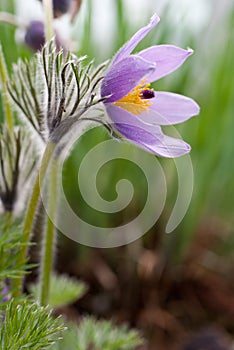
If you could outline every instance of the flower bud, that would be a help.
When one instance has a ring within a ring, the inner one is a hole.
[[[69,11],[71,3],[71,0],[53,0],[53,7],[54,13],[54,17],[58,17],[65,13]]]
[[[70,10],[70,8],[72,0],[53,0],[53,9],[54,17],[57,18],[66,13]],[[43,0],[38,0],[41,1]]]
[[[36,20],[30,22],[26,33],[25,36],[25,42],[33,51],[37,51],[41,49],[43,46],[45,42],[45,37],[44,24],[40,21],[36,21]]]
[[[45,30],[43,22],[35,20],[29,23],[24,39],[25,43],[34,51],[36,51],[41,50],[45,43]],[[55,41],[57,49],[59,49],[64,46],[59,36],[56,33],[55,37]]]

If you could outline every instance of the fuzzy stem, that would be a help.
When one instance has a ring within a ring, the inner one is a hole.
[[[24,243],[29,243],[30,237],[32,230],[34,221],[36,214],[37,207],[40,195],[40,191],[46,172],[47,168],[56,145],[53,143],[49,142],[44,153],[40,168],[35,180],[34,186],[31,195],[23,226],[23,231],[22,229],[23,234],[21,242]],[[23,282],[23,276],[13,280],[13,297],[18,297],[21,293]],[[25,263],[27,252],[27,244],[21,248],[21,252],[18,256],[16,263],[20,265]]]
[[[12,212],[8,211],[7,213],[6,211],[6,223],[4,229],[8,229],[12,224],[13,220],[13,216]]]
[[[24,30],[27,26],[27,23],[19,18],[12,14],[7,12],[2,12],[1,10],[0,15],[0,22],[3,22],[8,24],[13,25],[20,28],[24,28]]]
[[[53,11],[52,0],[43,0],[43,5],[45,12],[45,35],[46,41],[50,41],[52,38],[54,34],[53,25]]]
[[[7,89],[7,84],[8,76],[5,61],[1,45],[0,46],[0,77],[2,90],[2,94],[4,109],[6,117],[6,123],[10,132],[14,131],[13,130],[14,121],[13,114],[11,106]]]
[[[44,241],[42,247],[41,265],[40,286],[40,295],[39,299],[42,306],[46,306],[49,302],[50,288],[50,282],[53,264],[54,250],[56,234],[56,229],[54,225],[54,220],[56,220],[57,198],[57,191],[58,171],[58,167],[59,163],[57,158],[54,158],[51,164],[50,169],[50,177],[48,199],[48,212],[47,223],[44,236]]]

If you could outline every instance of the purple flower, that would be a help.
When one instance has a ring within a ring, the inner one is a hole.
[[[127,139],[150,152],[165,157],[174,158],[185,154],[190,151],[190,146],[182,140],[164,135],[159,125],[170,125],[180,123],[199,113],[199,107],[194,100],[179,94],[167,92],[155,91],[150,88],[150,83],[163,77],[177,69],[193,52],[191,49],[185,50],[172,45],[160,45],[150,47],[136,54],[130,54],[137,45],[151,30],[160,20],[156,13],[151,19],[150,23],[136,32],[133,36],[117,53],[112,60],[111,65],[104,78],[101,85],[101,96],[106,98],[104,102],[106,109],[115,129]]]
[[[41,49],[45,43],[45,37],[44,26],[43,22],[34,20],[30,22],[25,35],[25,43],[34,51],[42,50]]]
[[[53,0],[52,5],[53,3],[53,7],[54,17],[59,17],[64,14],[68,12],[71,6],[71,0]],[[42,0],[38,0],[41,1],[42,3]]]
[[[69,9],[71,5],[71,0],[53,0],[53,9],[55,16],[55,17],[59,17],[59,15],[63,14],[67,12],[68,12]]]
[[[45,32],[44,23],[40,21],[36,20],[34,20],[29,23],[26,34],[24,39],[26,44],[34,51],[38,51],[42,49],[45,43]],[[55,43],[58,50],[63,46],[63,44],[60,39],[58,35],[55,32]]]

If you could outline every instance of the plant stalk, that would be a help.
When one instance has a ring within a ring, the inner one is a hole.
[[[46,41],[50,41],[53,37],[54,36],[53,23],[53,9],[52,0],[43,0],[43,5],[45,13],[45,37]]]
[[[2,93],[3,103],[6,119],[6,123],[10,132],[13,132],[14,121],[13,114],[7,89],[7,87],[8,75],[4,57],[1,45],[0,46],[0,77],[2,89]]]
[[[22,230],[23,232],[22,241],[20,242],[25,243],[29,243],[32,230],[37,208],[39,200],[41,187],[43,183],[50,160],[55,148],[56,144],[49,142],[45,150],[42,160],[40,168],[36,177],[28,207],[24,221]],[[12,284],[13,290],[13,297],[18,297],[22,291],[23,281],[23,276],[13,280]],[[18,256],[16,263],[20,265],[25,263],[27,255],[27,244],[21,248],[21,252]]]
[[[42,247],[41,263],[40,288],[39,300],[41,305],[45,306],[49,304],[50,287],[50,283],[53,265],[54,252],[54,248],[56,241],[56,228],[53,222],[56,220],[57,202],[57,191],[58,173],[59,163],[58,158],[53,158],[50,168],[50,177],[48,195],[48,213],[47,222],[44,235],[44,241]]]

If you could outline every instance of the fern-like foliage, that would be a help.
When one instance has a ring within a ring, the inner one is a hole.
[[[61,276],[53,274],[51,278],[51,284],[50,288],[49,303],[48,301],[49,306],[53,308],[65,305],[74,302],[82,297],[86,291],[87,287],[84,282],[76,280],[64,275]],[[35,299],[39,299],[39,289],[37,284],[31,285],[30,290],[33,295]]]
[[[64,337],[62,341],[52,346],[49,350],[101,350],[131,350],[136,349],[137,346],[142,345],[143,341],[139,333],[135,330],[128,329],[126,326],[117,326],[111,321],[98,320],[93,317],[87,317],[89,316],[83,318],[77,327],[71,325],[68,330],[64,333]]]
[[[101,74],[107,63],[102,64],[95,69],[92,62],[85,66],[84,63],[86,57],[78,57],[70,52],[66,53],[62,51],[57,52],[54,40],[46,44],[42,51],[38,53],[28,62],[19,61],[14,67],[14,72],[8,84],[8,90],[11,97],[17,106],[24,118],[31,126],[45,143],[56,128],[57,128],[64,119],[75,117],[78,119],[89,107],[101,101],[97,96],[98,87],[100,82],[103,78]]]
[[[27,269],[31,268],[33,265],[26,265],[26,261],[19,264],[17,264],[17,258],[20,253],[22,248],[25,244],[21,242],[21,238],[22,234],[19,227],[7,227],[7,222],[1,217],[0,232],[0,281],[6,279],[10,279],[19,278],[21,275],[26,273]],[[31,243],[28,243],[25,245],[29,245]]]
[[[64,326],[59,318],[55,319],[51,317],[51,311],[46,307],[40,307],[37,303],[33,303],[28,300],[18,304],[16,304],[13,299],[6,307],[2,324],[0,324],[0,348],[6,350],[30,350],[28,349],[37,350],[46,349],[61,338],[61,333],[64,329]]]

